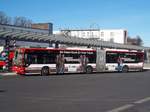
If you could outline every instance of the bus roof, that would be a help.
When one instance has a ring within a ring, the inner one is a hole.
[[[55,51],[53,50],[60,51],[58,50],[63,51],[65,50],[66,51],[78,51],[91,52],[95,52],[97,50],[86,48],[88,49],[84,48],[19,48],[17,49],[28,50],[51,50]]]
[[[76,48],[78,47],[70,48],[52,48],[48,47],[50,48],[19,48],[17,49],[28,50],[44,50],[42,51],[46,50],[59,51],[77,51],[90,52],[96,52],[96,49],[88,48]],[[137,53],[144,53],[144,51],[131,50],[121,49],[106,49],[108,48],[104,49],[104,51],[108,52],[106,51],[117,52],[129,52],[132,53],[130,52]]]
[[[145,52],[143,51],[133,50],[121,49],[105,49],[105,51],[109,51],[118,52]]]

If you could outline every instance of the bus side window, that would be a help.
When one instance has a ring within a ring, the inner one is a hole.
[[[118,55],[117,53],[109,52],[107,52],[106,55],[106,63],[117,63]]]
[[[30,64],[36,64],[37,63],[37,59],[36,55],[29,54],[27,57],[27,63]]]

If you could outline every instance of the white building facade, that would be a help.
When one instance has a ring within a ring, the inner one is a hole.
[[[75,37],[86,38],[96,39],[104,41],[109,41],[114,43],[118,43],[125,44],[127,43],[127,31],[123,29],[100,29],[102,30],[98,29],[87,29],[83,30],[61,30],[60,34],[61,33],[62,33],[66,35]],[[58,32],[57,33],[58,35]]]

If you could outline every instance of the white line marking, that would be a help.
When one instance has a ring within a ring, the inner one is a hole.
[[[129,104],[122,106],[111,110],[109,111],[106,112],[119,112],[130,108],[134,106],[133,104]]]
[[[148,97],[143,99],[142,99],[135,102],[133,103],[138,104],[144,103],[150,101],[150,97]]]
[[[150,101],[150,97],[148,97],[134,102],[131,104],[127,104],[123,106],[117,108],[107,111],[108,112],[118,112],[131,108],[137,104],[140,104],[145,103],[149,101]]]

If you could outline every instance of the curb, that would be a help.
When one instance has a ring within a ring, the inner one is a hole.
[[[7,72],[9,73],[0,73],[1,76],[14,76],[18,74],[11,72]]]
[[[145,67],[142,69],[146,70],[150,70],[150,67]]]

